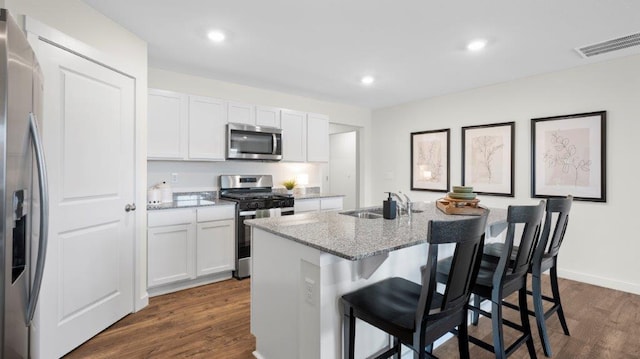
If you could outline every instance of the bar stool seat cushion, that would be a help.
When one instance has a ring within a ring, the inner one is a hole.
[[[387,332],[398,338],[404,343],[413,344],[413,334],[415,330],[415,317],[422,286],[403,278],[393,277],[381,281],[343,296],[343,300],[349,303],[357,312],[357,316],[372,324],[384,327]],[[436,293],[433,298],[431,309],[441,308],[443,295]],[[449,330],[444,330],[441,336]],[[435,320],[434,324],[439,322]]]

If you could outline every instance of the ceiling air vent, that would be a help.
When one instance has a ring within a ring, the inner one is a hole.
[[[630,35],[582,47],[575,49],[582,57],[586,58],[631,47],[635,46],[640,45],[640,33],[636,33]]]

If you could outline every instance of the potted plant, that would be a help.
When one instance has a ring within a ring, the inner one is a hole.
[[[290,179],[283,182],[283,186],[287,189],[287,193],[289,194],[293,194],[293,190],[296,185],[296,180],[294,179]]]

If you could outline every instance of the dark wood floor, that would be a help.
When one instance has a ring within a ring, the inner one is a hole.
[[[64,358],[206,358],[249,359],[255,347],[255,340],[249,331],[249,280],[238,281],[234,279],[222,282],[152,298],[149,306],[139,312],[126,317],[69,354]],[[640,358],[640,296],[566,280],[560,280],[561,294],[571,336],[564,336],[557,317],[549,318],[548,323],[555,358],[615,359]],[[489,319],[481,317],[479,327],[471,327],[470,334],[490,341],[491,331]],[[458,358],[456,340],[451,340],[433,353],[441,358]],[[471,357],[480,359],[495,357],[477,346],[470,345]],[[544,358],[534,321],[531,316],[534,340],[539,358]],[[523,346],[510,358],[528,358],[527,348]],[[519,320],[517,313],[506,308],[505,316],[515,321]],[[507,328],[504,335],[508,340],[514,338]]]

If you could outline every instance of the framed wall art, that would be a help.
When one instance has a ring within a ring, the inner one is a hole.
[[[500,123],[466,127],[462,127],[462,185],[474,187],[474,192],[481,194],[514,197],[514,166],[515,148],[514,144],[515,132],[515,121],[506,123]]]
[[[606,202],[606,111],[531,119],[532,169],[531,196],[538,198],[573,195],[575,200]]]
[[[448,192],[450,185],[450,129],[416,132],[411,133],[411,190],[420,190],[442,192]]]

